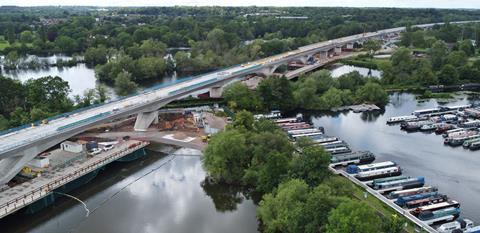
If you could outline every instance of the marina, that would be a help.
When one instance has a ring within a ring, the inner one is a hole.
[[[353,150],[369,150],[376,155],[375,161],[392,161],[401,166],[403,176],[416,178],[423,177],[425,182],[424,186],[415,188],[406,188],[402,190],[386,190],[380,194],[381,189],[372,189],[373,180],[359,181],[354,174],[350,174],[340,168],[351,164],[335,166],[334,170],[360,185],[364,185],[370,188],[369,193],[382,200],[384,196],[388,201],[383,201],[394,209],[398,208],[408,211],[412,214],[410,219],[419,219],[413,214],[416,209],[439,204],[442,208],[455,207],[461,208],[458,216],[451,214],[437,219],[421,221],[425,225],[431,224],[435,228],[448,221],[447,219],[467,218],[478,224],[480,214],[477,210],[478,205],[469,197],[476,196],[475,179],[478,183],[478,176],[474,170],[479,162],[470,150],[459,150],[458,147],[442,146],[444,138],[437,136],[449,131],[451,137],[456,134],[461,135],[470,130],[475,131],[477,129],[467,128],[459,128],[455,120],[462,121],[464,117],[455,113],[455,118],[451,112],[442,115],[426,116],[415,116],[411,112],[421,109],[432,109],[439,105],[434,99],[420,103],[410,94],[398,94],[391,94],[391,104],[385,108],[385,113],[363,113],[359,114],[353,113],[309,116],[315,127],[323,126],[328,134],[335,135],[348,143]],[[431,120],[431,124],[439,124],[435,130],[419,130],[406,131],[398,130],[401,121],[394,123],[388,121],[398,120],[397,116],[414,116],[405,118],[411,122]],[[437,196],[421,198],[405,205],[405,209],[393,203],[400,197],[436,192]],[[457,106],[455,111],[460,111],[463,106],[475,106],[473,100],[468,99],[464,96],[460,96],[448,105]],[[480,142],[470,141],[470,147]],[[396,177],[394,176],[387,176],[382,180]],[[363,136],[368,132],[368,137]],[[446,119],[451,123],[445,123]]]
[[[344,141],[336,137],[327,136],[323,131],[321,135],[303,133],[317,129],[313,125],[310,129],[299,131],[298,134],[293,133],[293,135],[302,135],[302,137],[312,138],[312,142],[323,147],[331,156],[331,160],[330,167],[334,173],[340,174],[353,181],[399,212],[401,214],[415,223],[421,228],[429,232],[437,232],[431,226],[439,227],[437,224],[454,220],[458,218],[460,214],[460,204],[453,200],[449,199],[447,195],[439,194],[437,187],[425,186],[425,177],[413,177],[402,175],[403,170],[396,162],[388,161],[372,163],[375,159],[375,155],[368,151],[352,151],[349,145]],[[291,139],[295,141],[301,137],[292,137],[292,133],[287,127],[281,123],[276,124],[287,132]],[[319,137],[330,138],[334,141],[318,143]],[[444,204],[433,208],[419,209],[420,207],[436,205],[434,204]],[[282,122],[282,119],[277,119],[278,122]],[[303,118],[297,120],[303,122]],[[412,211],[416,211],[415,216]]]

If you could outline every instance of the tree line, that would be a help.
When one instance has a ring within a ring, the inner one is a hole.
[[[364,77],[356,71],[343,75],[337,78],[333,78],[328,70],[322,70],[301,76],[298,81],[292,82],[283,77],[269,77],[260,81],[255,91],[249,88],[241,82],[234,83],[226,87],[223,93],[225,99],[231,108],[238,110],[247,110],[257,112],[273,110],[290,111],[295,109],[312,110],[329,110],[336,107],[361,103],[372,103],[381,106],[385,106],[388,102],[388,94],[385,92],[377,79]]]
[[[0,130],[4,130],[13,127],[45,119],[49,117],[70,111],[76,108],[86,107],[95,104],[101,103],[107,100],[106,89],[100,86],[95,89],[87,90],[83,96],[75,96],[73,100],[69,98],[70,88],[67,82],[58,77],[48,76],[36,79],[31,79],[23,83],[13,79],[4,77],[0,75],[0,103]]]
[[[307,139],[303,139],[292,145],[285,133],[271,121],[265,120],[254,121],[253,115],[246,111],[238,111],[231,125],[227,126],[226,130],[212,136],[202,158],[203,167],[215,181],[235,185],[242,185],[252,192],[260,193],[262,198],[258,205],[257,214],[261,224],[260,228],[262,232],[327,232],[331,233],[342,232],[386,232],[393,233],[402,231],[404,221],[391,216],[379,217],[375,210],[353,197],[354,189],[353,184],[342,178],[333,175],[328,169],[330,155],[319,146],[315,145]]]

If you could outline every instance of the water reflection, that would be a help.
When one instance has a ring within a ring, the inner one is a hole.
[[[201,186],[204,190],[205,194],[211,198],[214,204],[217,211],[224,212],[228,212],[237,210],[237,206],[243,202],[245,198],[242,193],[242,187],[223,185],[219,184],[206,177],[204,181],[201,182]]]
[[[360,67],[348,65],[335,65],[331,70],[331,76],[335,78],[340,77],[340,76],[354,71],[358,71],[361,75],[365,76],[369,76],[377,78],[381,78],[381,71],[377,70]]]
[[[29,79],[37,79],[41,77],[50,76],[58,76],[67,81],[70,87],[71,91],[70,96],[72,97],[75,95],[83,95],[86,90],[95,88],[97,84],[95,73],[94,69],[88,67],[84,64],[78,64],[72,67],[48,67],[40,69],[33,70],[29,69],[25,69],[10,71],[5,71],[4,76],[13,78],[23,82],[27,81]]]
[[[377,157],[377,161],[393,160],[401,165],[406,175],[413,176],[425,176],[427,184],[438,186],[440,191],[461,203],[463,216],[473,220],[480,225],[480,188],[478,184],[480,180],[480,159],[478,152],[473,152],[460,147],[454,148],[443,145],[443,137],[434,134],[416,133],[407,133],[400,130],[398,125],[392,126],[386,125],[386,121],[390,116],[409,115],[413,111],[418,109],[435,107],[439,105],[438,101],[432,99],[422,102],[416,101],[414,94],[398,93],[391,96],[391,103],[387,105],[383,114],[368,116],[362,114],[350,112],[346,114],[312,116],[311,119],[315,126],[323,126],[327,134],[337,136],[346,141],[355,150],[371,150]],[[479,101],[462,95],[456,95],[454,100],[448,105],[460,105]]]
[[[0,221],[0,228],[9,232],[23,232],[27,231],[52,233],[57,232],[164,232],[169,233],[182,232],[239,232],[257,232],[256,207],[254,203],[240,194],[240,190],[205,182],[206,175],[201,165],[200,156],[168,156],[162,158],[161,154],[150,152],[148,156],[140,160],[129,163],[116,163],[106,169],[92,182],[72,193],[74,195],[85,201],[91,211],[90,217],[85,218],[85,211],[78,203],[65,199],[57,203],[52,207],[35,215],[19,215]]]

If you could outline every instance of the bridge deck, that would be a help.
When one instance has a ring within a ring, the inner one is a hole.
[[[63,166],[57,162],[58,166],[44,171],[40,177],[36,177],[29,181],[7,189],[0,192],[0,219],[50,194],[55,189],[87,174],[114,161],[127,155],[148,145],[149,142],[138,141],[134,140],[130,140],[118,144],[110,151],[103,152],[90,158],[85,157],[81,159],[69,162],[67,160]],[[59,159],[67,157],[72,158],[77,155],[59,150],[52,151],[52,156]]]

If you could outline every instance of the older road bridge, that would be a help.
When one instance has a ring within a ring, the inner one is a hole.
[[[270,57],[186,79],[181,81],[148,89],[132,96],[98,106],[60,115],[51,119],[49,124],[33,127],[26,126],[0,133],[0,186],[6,183],[16,175],[23,167],[27,163],[40,153],[71,137],[84,131],[98,124],[105,123],[120,118],[132,115],[137,115],[135,130],[142,131],[148,128],[151,123],[158,120],[158,114],[157,110],[172,101],[186,96],[200,90],[209,89],[211,96],[217,96],[221,94],[223,85],[251,74],[271,75],[280,65],[295,61],[306,63],[313,55],[320,55],[320,60],[325,59],[332,55],[341,53],[342,49],[351,49],[371,39],[377,39],[381,40],[395,37],[406,30],[405,26],[354,35],[301,47],[295,50]],[[436,25],[442,25],[443,23],[416,25],[417,28],[428,29]],[[479,21],[451,22],[455,24],[474,23]]]

